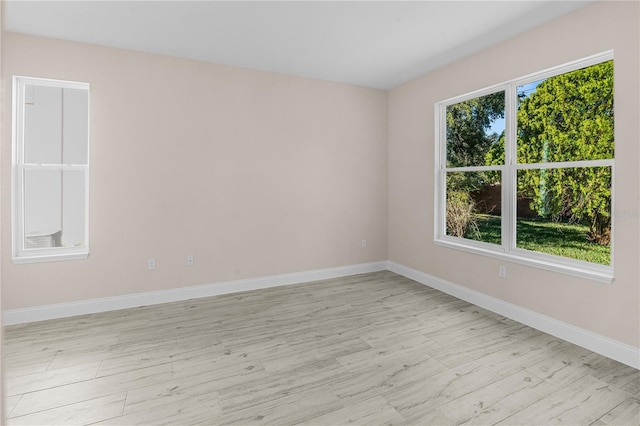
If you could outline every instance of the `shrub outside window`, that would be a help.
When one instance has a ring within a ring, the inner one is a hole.
[[[436,104],[436,188],[435,243],[606,282],[613,280],[612,219],[614,147],[613,54],[608,52]]]

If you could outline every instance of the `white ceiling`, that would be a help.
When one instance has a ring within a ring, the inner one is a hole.
[[[236,1],[34,1],[15,0],[4,2],[4,30],[42,36],[176,56],[255,69],[385,89],[389,89],[472,53],[498,43],[585,5],[590,1],[360,1],[314,2]]]

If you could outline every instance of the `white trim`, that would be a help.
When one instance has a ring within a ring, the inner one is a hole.
[[[116,310],[193,299],[246,291],[289,285],[386,270],[386,261],[375,262],[277,275],[173,289],[96,299],[3,311],[3,326],[68,317]]]
[[[480,89],[452,97],[436,103],[441,104],[445,107],[478,97],[484,96],[502,91],[507,91],[509,86],[520,86],[540,80],[545,79],[574,71],[614,59],[614,50],[608,50],[603,52],[579,59],[543,70],[537,71],[524,76],[515,78]]]
[[[640,370],[640,349],[564,322],[527,309],[459,285],[447,281],[428,274],[391,261],[387,261],[387,269],[393,272],[414,280],[420,283],[499,314],[526,325],[580,346],[599,354]]]
[[[590,167],[588,168],[601,167],[614,167],[614,159],[600,159],[598,160],[584,160],[574,161],[552,162],[530,163],[522,163],[514,164],[513,167],[518,170],[530,170],[551,169],[549,170],[568,168],[583,168]]]
[[[614,59],[614,50],[611,49],[606,51],[589,56],[584,58],[580,58],[570,62],[544,70],[531,73],[525,76],[508,81],[507,84],[512,84],[516,86],[520,86],[540,80],[545,79],[574,71]]]
[[[89,90],[91,84],[84,82],[80,82],[74,81],[53,79],[37,77],[33,77],[20,75],[13,75],[14,80],[20,80],[28,82],[30,85],[50,87],[59,88],[65,88],[83,90]]]
[[[12,260],[14,264],[45,262],[61,260],[87,259],[89,251],[89,196],[90,140],[90,83],[47,79],[14,75],[12,81],[12,157],[11,212]],[[27,85],[65,89],[83,90],[87,92],[87,115],[89,122],[87,126],[87,156],[85,164],[37,164],[25,163],[24,144],[25,109],[24,102],[25,92]],[[25,171],[48,171],[81,171],[84,177],[84,245],[80,247],[58,247],[43,249],[24,249],[25,238],[24,231],[25,197]]]
[[[640,370],[640,349],[504,301],[447,281],[391,261],[379,261],[375,262],[271,276],[166,290],[66,303],[3,311],[3,325],[12,325],[96,313],[172,302],[288,285],[304,283],[353,275],[388,270],[443,292],[514,320]]]
[[[603,167],[614,167],[614,159],[583,160],[554,162],[524,163],[517,163],[514,159],[510,159],[512,167],[518,170],[560,169],[565,168]],[[489,166],[469,166],[451,167],[443,166],[442,170],[449,173],[458,172],[496,171],[504,171],[508,169],[507,165],[491,165]],[[509,143],[504,148],[513,148]]]
[[[570,259],[552,255],[530,251],[518,248],[507,250],[502,246],[498,246],[483,242],[455,237],[445,235],[438,240],[434,240],[434,244],[440,246],[512,262],[527,266],[539,268],[549,271],[557,272],[605,284],[611,284],[615,279],[612,266],[602,265]]]
[[[490,166],[474,166],[452,167],[444,167],[442,171],[449,172],[465,172],[488,171],[503,171],[506,167],[503,165],[492,165]]]
[[[76,252],[69,251],[61,252],[61,250],[55,250],[54,254],[43,254],[26,256],[13,258],[12,261],[15,264],[25,264],[54,261],[77,260],[83,260],[88,258],[88,248],[85,247]],[[45,249],[38,252],[43,253]]]

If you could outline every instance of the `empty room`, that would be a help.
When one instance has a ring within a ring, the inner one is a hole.
[[[640,1],[344,1],[336,2],[218,1],[16,1],[2,1],[0,198],[2,343],[2,425],[341,425],[345,424],[452,425],[639,425],[640,413]]]

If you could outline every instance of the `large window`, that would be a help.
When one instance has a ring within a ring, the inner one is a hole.
[[[608,282],[612,279],[612,199],[614,148],[613,56],[607,53],[452,99],[437,104],[436,165],[436,243]]]
[[[89,84],[82,83],[23,77],[13,78],[13,177],[12,200],[13,206],[12,229],[14,263],[63,259],[86,258],[88,254],[88,194],[89,160],[88,142]]]

